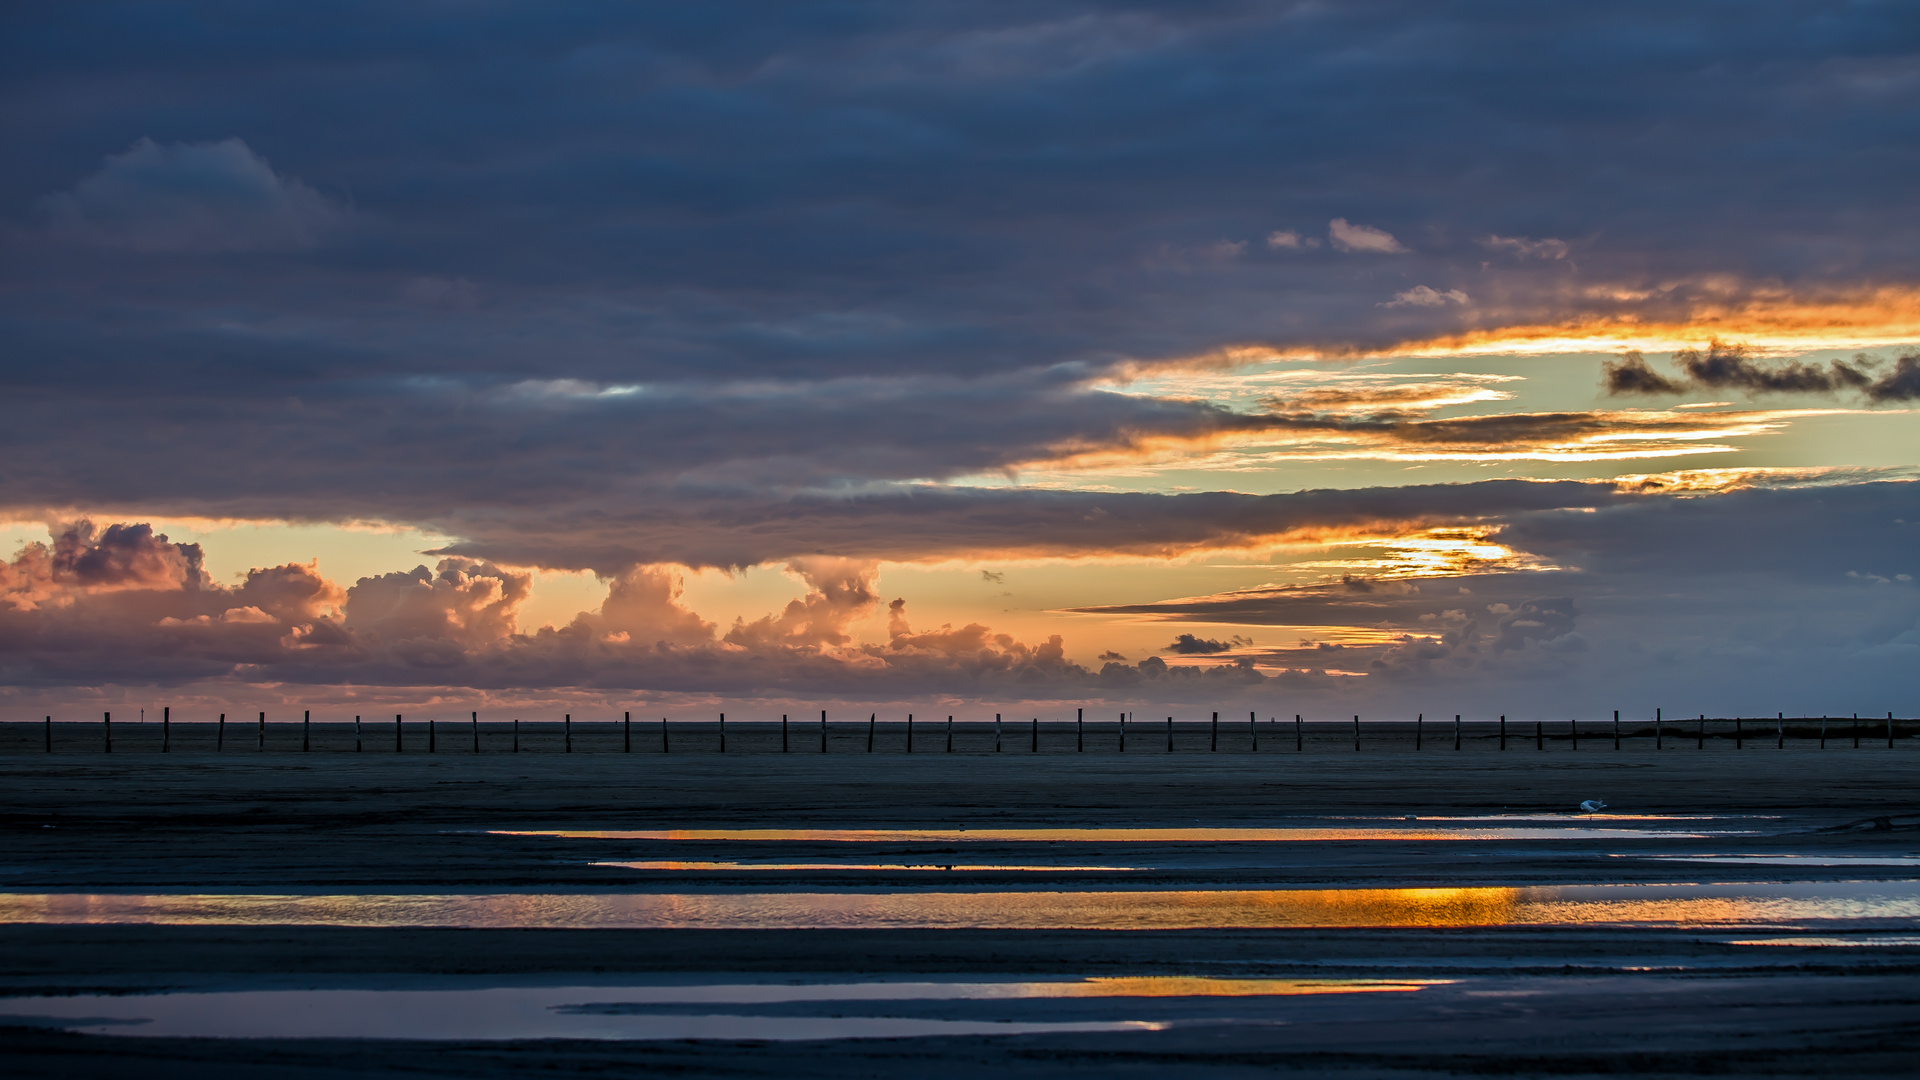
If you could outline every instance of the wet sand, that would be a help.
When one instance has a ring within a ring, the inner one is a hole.
[[[1350,743],[1258,753],[1198,750],[1163,753],[874,753],[838,746],[828,755],[737,752],[674,752],[379,753],[331,750],[162,754],[122,741],[114,753],[44,753],[13,724],[0,763],[1,892],[674,892],[752,889],[1177,889],[1913,879],[1911,867],[1695,864],[1654,857],[1696,854],[1920,855],[1920,832],[1820,828],[1920,811],[1920,757],[1910,745],[1818,750],[1669,745],[1662,751],[1581,746],[1352,751]],[[401,1043],[359,1040],[142,1039],[13,1027],[2,1035],[10,1075],[190,1075],[268,1069],[277,1075],[670,1072],[680,1075],[1100,1074],[1160,1067],[1219,1076],[1338,1069],[1353,1075],[1667,1073],[1910,1074],[1920,1055],[1920,946],[1756,947],[1723,930],[1587,927],[1103,930],[557,930],[15,924],[0,926],[0,990],[9,995],[201,988],[615,983],[636,978],[1183,975],[1445,978],[1458,985],[1244,1015],[1223,1005],[1211,1021],[1150,1032],[768,1043]],[[1684,826],[1709,836],[1467,841],[1422,839],[1269,843],[859,843],[604,839],[490,835],[489,830],[644,830],[742,828],[1274,827],[1291,823],[1516,814],[1575,820],[1580,799],[1603,798],[1620,815],[1707,815]],[[1046,860],[1152,869],[1036,874],[851,870],[769,872],[596,867],[598,861],[880,862],[914,854],[988,865]]]

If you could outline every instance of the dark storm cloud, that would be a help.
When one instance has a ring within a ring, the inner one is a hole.
[[[1191,655],[1210,655],[1229,651],[1233,648],[1233,644],[1216,640],[1200,638],[1191,633],[1182,633],[1177,636],[1174,642],[1165,647],[1165,651],[1184,656]]]
[[[1892,371],[1878,374],[1884,360],[1858,354],[1851,363],[1834,359],[1824,366],[1793,360],[1770,361],[1759,357],[1749,346],[1714,341],[1704,348],[1680,350],[1673,356],[1679,368],[1678,377],[1668,377],[1653,369],[1639,352],[1629,352],[1603,365],[1603,382],[1609,394],[1678,394],[1692,388],[1737,390],[1752,393],[1803,393],[1826,394],[1857,391],[1873,402],[1908,401],[1920,396],[1920,355],[1910,354],[1895,358]]]
[[[1191,407],[1108,402],[1076,380],[1124,360],[1203,355],[1237,342],[1374,344],[1521,321],[1685,307],[1729,279],[1842,289],[1915,280],[1914,141],[1906,136],[1917,29],[1894,9],[1785,2],[1720,11],[1633,4],[1547,11],[1519,3],[1448,11],[1414,4],[508,4],[452,13],[441,5],[334,3],[229,15],[152,4],[14,6],[1,19],[8,138],[1,178],[3,383],[23,414],[8,436],[45,454],[28,475],[0,473],[0,497],[13,504],[121,499],[114,470],[68,452],[95,439],[172,448],[189,429],[210,443],[280,429],[289,403],[325,430],[293,428],[271,463],[283,512],[318,517],[373,513],[398,490],[418,491],[452,515],[551,509],[527,491],[585,489],[617,515],[659,503],[657,488],[622,490],[633,460],[664,473],[695,455],[685,486],[729,485],[815,440],[794,471],[840,484],[951,476],[1020,458],[989,445],[1015,417],[1062,446],[1167,426],[1130,413]],[[472,422],[404,429],[426,387],[495,388],[529,381],[746,387],[768,378],[845,394],[844,379],[937,380],[949,422],[929,426],[917,406],[848,417],[735,395],[722,412],[642,417],[644,429],[604,435],[622,454],[552,452],[539,431],[486,424],[483,405],[457,405]],[[187,457],[162,486],[194,504],[244,496],[251,485]],[[684,430],[694,419],[742,455],[731,465]],[[840,453],[823,436],[855,424],[870,430]],[[347,476],[354,453],[380,456],[382,469]],[[1052,415],[1007,406],[1021,385]]]

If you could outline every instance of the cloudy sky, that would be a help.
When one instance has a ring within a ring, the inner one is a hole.
[[[1131,709],[1547,717],[1915,711],[1920,636],[1920,22],[1905,3],[764,3],[319,3],[10,5],[0,17],[0,448],[0,714],[138,704],[604,710],[765,713],[826,703],[928,714]]]

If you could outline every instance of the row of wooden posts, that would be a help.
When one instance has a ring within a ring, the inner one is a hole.
[[[1655,749],[1663,749],[1667,726],[1678,728],[1676,737],[1684,738],[1684,721],[1666,721],[1658,709],[1654,719]],[[1076,752],[1085,751],[1085,709],[1076,710]],[[162,710],[162,753],[171,751],[170,706]],[[1121,713],[1118,722],[1118,750],[1125,753],[1130,713]],[[822,709],[819,724],[819,753],[828,753],[828,715]],[[1708,718],[1702,713],[1695,723],[1696,748],[1705,749]],[[631,712],[622,719],[623,752],[633,752]],[[396,713],[393,732],[395,753],[404,751],[403,716]],[[103,751],[112,753],[112,714],[103,713]],[[1778,713],[1774,729],[1776,748],[1785,748],[1787,720]],[[267,723],[265,711],[257,715],[257,750],[265,751]],[[302,751],[311,750],[311,711],[304,712],[302,723]],[[470,717],[473,753],[481,752],[479,715],[474,711]],[[1212,713],[1209,751],[1218,751],[1220,729],[1219,712]],[[667,717],[660,720],[660,752],[671,753],[670,733]],[[1295,751],[1304,751],[1304,721],[1297,713],[1294,718]],[[1456,713],[1452,725],[1453,749],[1460,750],[1463,743],[1462,717]],[[994,752],[1003,751],[1003,717],[997,712],[994,723]],[[427,720],[427,753],[437,752],[437,721]],[[1259,751],[1259,729],[1256,713],[1249,712],[1251,750]],[[1894,748],[1896,718],[1888,711],[1885,722],[1886,747]],[[1745,719],[1733,719],[1736,749],[1743,748],[1746,737]],[[1623,737],[1618,710],[1613,713],[1612,738],[1614,749],[1620,749]],[[573,735],[570,714],[564,715],[564,752],[573,752]],[[790,752],[789,717],[781,715],[781,751]],[[866,752],[874,752],[878,713],[870,715]],[[1544,749],[1547,736],[1545,722],[1535,721],[1535,749]],[[221,713],[217,722],[216,751],[224,750],[226,714]],[[1166,718],[1166,752],[1175,752],[1174,717]],[[1507,718],[1501,715],[1498,730],[1499,748],[1505,751],[1509,738]],[[1415,750],[1424,748],[1424,714],[1419,714],[1415,726]],[[1039,752],[1039,719],[1030,721],[1030,752]],[[1861,745],[1860,717],[1855,713],[1849,728],[1855,749]],[[953,752],[954,716],[946,717],[945,752]],[[914,718],[909,713],[906,722],[906,753],[913,752]],[[1362,750],[1361,717],[1353,716],[1354,751]],[[45,751],[53,752],[53,719],[45,717]],[[1823,750],[1828,742],[1829,717],[1820,717],[1819,745]],[[362,718],[354,717],[355,751],[363,750]],[[1569,720],[1567,732],[1573,748],[1577,750],[1580,736],[1577,721]],[[726,718],[719,713],[719,752],[726,753]],[[520,751],[520,720],[512,720],[512,753]],[[1277,720],[1269,718],[1270,739]]]

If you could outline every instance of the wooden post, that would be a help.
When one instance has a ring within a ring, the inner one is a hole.
[[[823,754],[827,753],[828,740],[827,721],[827,712],[823,709],[821,713],[820,732],[820,752]]]
[[[1894,725],[1893,714],[1890,710],[1887,715],[1887,749],[1894,749]]]
[[[1123,712],[1119,714],[1118,741],[1119,753],[1124,753],[1125,747],[1125,726],[1127,714]]]
[[[1001,752],[1001,714],[996,713],[995,728],[995,739],[994,750],[996,753]]]
[[[1777,740],[1776,749],[1784,749],[1784,713],[1780,711],[1777,715]]]
[[[472,752],[476,754],[480,753],[480,738],[477,721],[477,711],[472,711],[471,716]]]
[[[563,725],[564,753],[572,753],[571,733],[570,714],[563,714]],[[431,720],[430,722],[430,733],[431,731]]]
[[[1354,748],[1357,753],[1361,748],[1360,725],[1360,718],[1356,714],[1353,719],[1354,727]]]
[[[1454,749],[1458,752],[1462,747],[1462,739],[1461,718],[1461,714],[1456,714],[1454,725]]]
[[[1031,725],[1031,734],[1030,753],[1037,753],[1038,743],[1037,717],[1033,717]]]
[[[512,719],[512,752],[517,754],[520,750],[518,731],[519,721],[517,716]]]
[[[1570,719],[1569,723],[1570,737],[1570,749],[1577,752],[1578,744],[1577,719]]]
[[[303,752],[310,752],[310,710],[303,710],[303,743],[302,748]]]
[[[1619,717],[1619,710],[1613,710],[1613,726],[1614,748],[1617,752],[1621,747],[1621,739]]]
[[[1736,751],[1743,749],[1743,727],[1742,718],[1735,716]]]
[[[783,714],[781,731],[782,735],[782,753],[789,753],[788,728],[788,714]]]
[[[1084,707],[1076,709],[1076,752],[1084,752]]]
[[[396,740],[395,751],[397,754],[403,752],[402,736],[402,716],[396,713],[396,721],[395,736]]]
[[[264,745],[266,730],[265,712],[259,712],[258,723],[258,741],[257,752],[264,752]]]
[[[724,713],[719,713],[719,752],[724,754],[726,750],[725,723],[725,717]]]
[[[1217,752],[1218,732],[1218,711],[1212,712],[1210,748],[1210,752]]]
[[[355,752],[362,752],[361,716],[356,715],[354,720]],[[222,728],[224,725],[224,714],[221,714]]]
[[[909,713],[907,718],[906,735],[906,753],[910,755],[912,753],[913,733],[913,714]]]
[[[1167,717],[1167,753],[1173,752],[1173,716]]]
[[[170,706],[163,708],[163,739],[162,752],[166,753],[170,752]]]
[[[111,732],[111,713],[106,711],[103,715],[103,753],[112,753]]]
[[[873,752],[874,747],[875,729],[877,718],[877,712],[870,715],[870,722],[866,749],[868,753]]]
[[[1704,749],[1705,721],[1704,712],[1699,717],[1697,733],[1697,749]]]
[[[630,711],[623,711],[623,753],[632,753],[631,738],[631,715]]]
[[[668,719],[664,716],[661,721],[662,725],[661,731],[662,737],[662,753],[666,754],[670,753],[670,743],[668,725]]]
[[[44,735],[45,745],[44,749],[46,753],[52,753],[52,739],[51,716],[47,715],[45,718]]]
[[[1423,728],[1424,713],[1419,713],[1416,719],[1416,752],[1422,748]]]
[[[945,752],[949,753],[953,752],[953,716],[949,715],[947,719],[946,732],[946,747]]]
[[[1860,744],[1860,729],[1858,719],[1858,714],[1856,711],[1852,717],[1851,729],[1853,740],[1853,748],[1859,748]]]
[[[436,726],[436,719],[430,715],[429,720],[429,754],[437,753]]]
[[[1662,749],[1663,743],[1662,709],[1656,708],[1656,750]]]
[[[1819,748],[1825,750],[1827,738],[1828,717],[1822,715],[1820,723]]]
[[[1503,751],[1506,749],[1506,717],[1502,714],[1499,718],[1499,749]]]
[[[1536,720],[1536,751],[1544,751],[1543,721]]]
[[[1296,724],[1296,753],[1303,752],[1304,748],[1302,718],[1300,714],[1296,714],[1295,720]]]
[[[1251,752],[1257,753],[1258,749],[1257,724],[1257,713],[1251,710],[1249,715],[1251,748]]]

